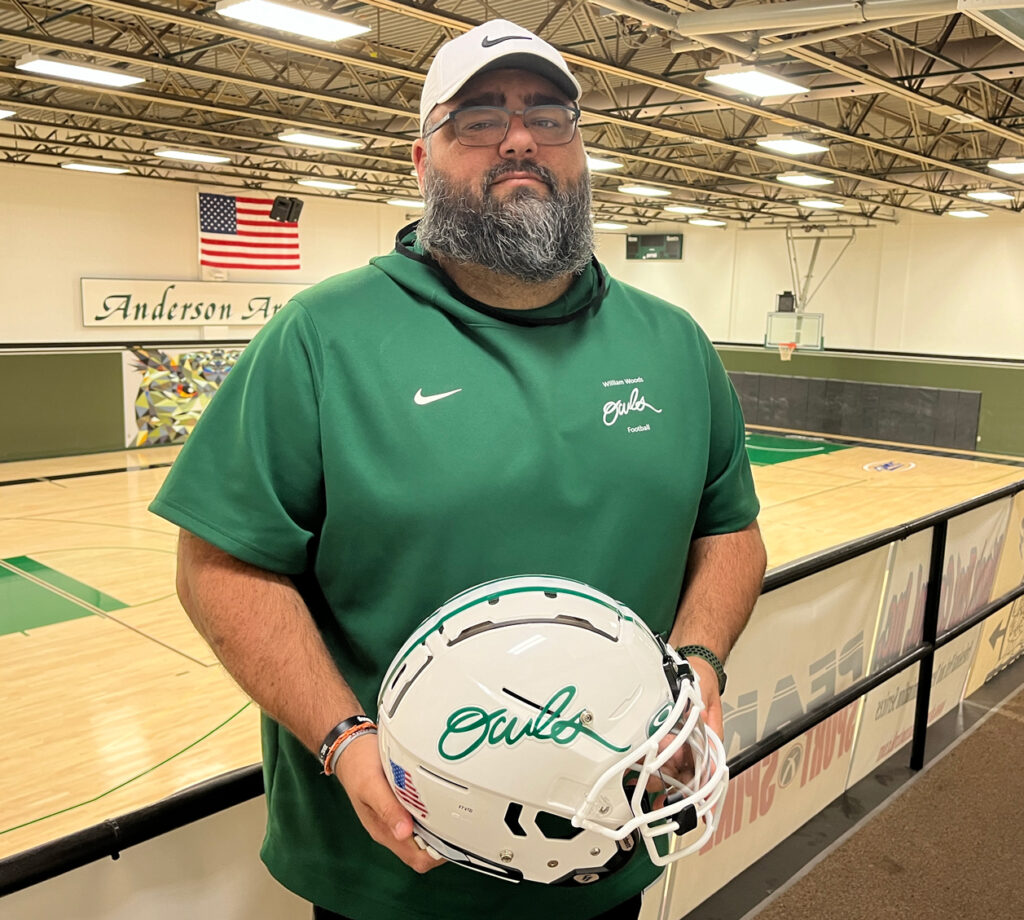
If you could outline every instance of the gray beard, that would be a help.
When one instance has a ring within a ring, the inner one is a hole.
[[[424,175],[424,212],[416,231],[417,239],[427,252],[444,254],[457,262],[476,264],[497,273],[530,283],[547,282],[571,273],[579,273],[589,264],[594,247],[589,172],[585,171],[577,182],[563,190],[549,170],[529,161],[517,162],[506,161],[490,171],[485,179],[482,199],[466,186],[460,188],[428,163]],[[549,185],[550,195],[544,198],[529,188],[518,188],[500,201],[490,193],[491,183],[501,175],[514,171],[534,173]]]

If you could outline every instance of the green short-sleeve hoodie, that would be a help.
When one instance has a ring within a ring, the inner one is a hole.
[[[251,564],[293,577],[342,673],[372,716],[380,683],[394,654],[419,622],[450,597],[484,580],[540,572],[584,581],[626,603],[665,635],[675,616],[691,538],[741,530],[759,511],[744,447],[743,420],[733,389],[711,344],[686,311],[609,278],[595,260],[560,300],[536,311],[490,309],[462,295],[405,231],[395,252],[316,285],[295,298],[255,337],[201,418],[151,508],[158,514]],[[659,874],[639,847],[627,867],[595,885],[573,889],[509,883],[447,865],[420,877],[367,836],[336,780],[322,777],[319,762],[291,734],[265,716],[262,737],[269,818],[263,858],[280,882],[311,901],[355,919],[590,917],[631,896]]]

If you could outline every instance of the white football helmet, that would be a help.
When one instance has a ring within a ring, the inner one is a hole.
[[[419,845],[452,862],[513,881],[525,880],[550,884],[586,884],[602,878],[626,862],[641,838],[653,862],[661,866],[701,848],[713,832],[729,775],[721,740],[703,724],[698,680],[685,662],[624,605],[580,582],[548,576],[523,576],[488,582],[456,596],[423,622],[398,652],[387,673],[378,698],[379,745],[385,773],[397,797],[414,817]],[[687,783],[661,774],[660,768],[686,745],[692,754],[693,778]],[[668,794],[655,809],[645,791],[651,779]]]

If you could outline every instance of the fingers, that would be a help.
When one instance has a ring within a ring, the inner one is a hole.
[[[432,856],[418,845],[413,836],[414,826],[413,818],[395,796],[384,775],[374,736],[354,740],[339,759],[336,769],[337,777],[342,784],[359,819],[373,840],[390,850],[409,867],[422,874],[444,862]]]

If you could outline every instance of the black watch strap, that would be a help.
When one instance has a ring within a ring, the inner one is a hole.
[[[719,695],[723,694],[727,683],[727,677],[722,662],[709,648],[699,645],[685,645],[676,650],[682,657],[699,657],[711,665],[718,679]]]

